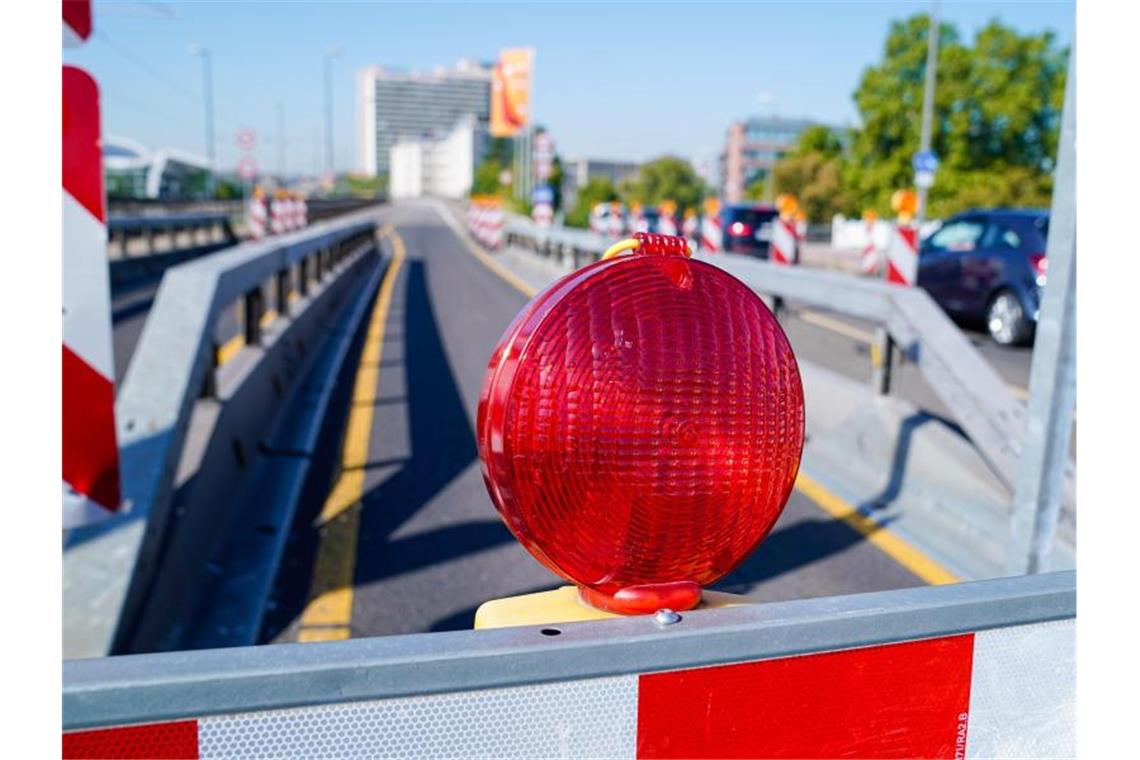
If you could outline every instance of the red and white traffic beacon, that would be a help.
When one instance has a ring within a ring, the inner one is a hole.
[[[538,294],[514,319],[492,354],[480,398],[477,423],[478,448],[489,496],[510,530],[536,560],[574,586],[488,602],[476,613],[475,628],[553,623],[748,603],[747,598],[702,590],[730,572],[758,547],[781,515],[796,480],[804,439],[804,399],[798,366],[789,341],[772,313],[749,287],[718,267],[693,259],[685,238],[640,232],[612,246],[601,260],[563,277]]]

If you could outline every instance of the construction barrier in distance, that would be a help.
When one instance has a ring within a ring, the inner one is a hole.
[[[505,219],[500,199],[496,197],[480,196],[472,196],[468,208],[468,228],[473,237],[486,247],[495,250],[499,249],[503,243],[503,231],[505,223]]]

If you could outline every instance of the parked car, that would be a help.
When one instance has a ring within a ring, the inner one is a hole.
[[[774,206],[763,204],[734,204],[725,206],[721,211],[723,246],[725,252],[745,254],[767,259],[769,255],[768,250],[772,234],[772,222],[779,215]]]
[[[1048,212],[1042,210],[987,209],[970,211],[952,217],[920,244],[918,282],[947,313],[961,321],[984,323],[992,339],[1000,345],[1024,345],[1031,342],[1036,328],[1041,292],[1047,272],[1046,244],[1049,222]]]

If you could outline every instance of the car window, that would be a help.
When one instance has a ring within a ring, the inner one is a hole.
[[[931,236],[928,242],[927,249],[933,251],[966,252],[975,250],[985,229],[985,225],[975,220],[960,220],[947,223]]]
[[[1021,237],[1013,230],[1000,223],[994,223],[989,226],[981,246],[988,249],[1009,249],[1016,250],[1020,248],[1021,244]]]

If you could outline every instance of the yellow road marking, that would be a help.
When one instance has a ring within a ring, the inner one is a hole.
[[[874,333],[856,327],[842,321],[814,311],[805,310],[798,313],[799,318],[803,321],[829,330],[864,343],[874,343]]]
[[[955,583],[961,580],[936,561],[875,521],[859,512],[856,508],[801,471],[796,480],[795,488],[833,517],[842,521],[863,535],[867,540],[908,570],[929,584],[936,585]]]
[[[490,256],[478,243],[471,239],[467,231],[453,222],[447,210],[439,210],[440,214],[446,223],[470,252],[489,269],[506,282],[529,298],[533,297],[538,291]]]
[[[352,400],[342,451],[340,473],[324,504],[317,520],[318,546],[307,605],[301,616],[297,640],[303,642],[350,639],[354,589],[353,585],[362,498],[379,375],[386,321],[389,313],[395,281],[406,254],[402,238],[389,228],[384,234],[390,234],[395,253],[382,282],[369,322],[363,350],[355,377]]]

